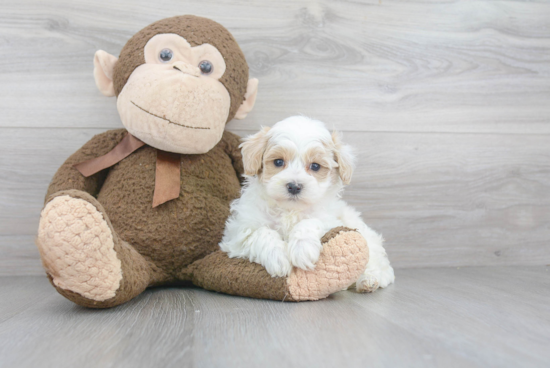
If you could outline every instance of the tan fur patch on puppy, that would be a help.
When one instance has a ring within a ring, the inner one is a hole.
[[[269,148],[269,145],[264,156],[261,178],[264,181],[268,181],[272,177],[283,170],[285,167],[287,162],[292,158],[294,154],[294,150],[280,146],[272,145]],[[278,159],[282,159],[286,164],[280,167],[275,166],[274,161]]]
[[[263,158],[266,145],[268,140],[267,135],[270,129],[269,127],[263,127],[258,133],[253,136],[243,139],[243,143],[239,147],[242,151],[244,169],[245,175],[258,175],[261,171]]]
[[[330,177],[331,169],[339,166],[330,157],[329,152],[319,147],[314,147],[307,150],[302,160],[306,163],[306,169],[309,174],[313,176],[319,181],[325,181]],[[321,165],[321,168],[317,171],[311,170],[310,166],[314,163]]]

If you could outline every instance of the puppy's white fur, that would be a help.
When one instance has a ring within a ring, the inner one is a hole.
[[[356,282],[356,290],[369,293],[380,287],[385,287],[394,282],[394,273],[382,244],[382,237],[366,225],[357,211],[342,200],[341,195],[344,185],[349,183],[354,167],[354,158],[349,146],[343,145],[337,133],[330,134],[322,122],[302,116],[294,116],[277,123],[271,128],[264,127],[260,132],[245,139],[242,148],[246,180],[241,197],[233,202],[220,247],[231,257],[244,258],[263,265],[271,276],[288,276],[293,266],[307,270],[314,268],[322,250],[321,237],[331,229],[340,226],[356,229],[364,236],[369,247],[370,257],[366,270]],[[289,182],[302,186],[301,192],[293,195],[288,187]],[[311,163],[321,164],[318,172],[312,169]],[[277,159],[283,160],[284,166],[278,167],[274,164]]]

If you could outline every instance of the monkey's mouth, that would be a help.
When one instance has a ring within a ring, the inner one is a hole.
[[[166,121],[170,124],[174,124],[183,127],[191,129],[195,129],[208,130],[212,128],[206,127],[197,127],[181,124],[170,120],[166,118],[152,113],[146,110],[138,105],[132,101],[130,101],[132,104],[141,110],[153,116]]]

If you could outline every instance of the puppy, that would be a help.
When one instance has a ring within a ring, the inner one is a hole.
[[[265,127],[257,134],[247,137],[241,145],[246,179],[242,192],[242,196],[231,204],[231,214],[227,222],[220,248],[231,257],[244,258],[264,266],[271,276],[288,276],[293,266],[307,270],[313,269],[322,249],[320,238],[332,228],[342,226],[358,230],[365,238],[369,247],[369,261],[365,271],[356,283],[356,290],[362,292],[373,292],[379,287],[385,287],[394,282],[394,273],[382,244],[383,238],[365,224],[357,211],[342,200],[341,195],[344,185],[349,184],[354,167],[354,159],[350,147],[342,144],[339,134],[335,132],[330,134],[322,122],[302,116],[294,116],[277,123],[271,128]]]

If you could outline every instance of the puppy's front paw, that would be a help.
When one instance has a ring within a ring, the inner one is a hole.
[[[319,258],[322,247],[321,241],[319,239],[307,238],[290,239],[289,246],[290,260],[293,265],[299,268],[306,270],[311,270],[315,268],[315,265]]]
[[[380,286],[379,279],[376,275],[368,273],[363,273],[356,282],[356,291],[362,293],[370,293],[376,291],[379,287]]]
[[[393,268],[391,266],[387,266],[382,269],[378,269],[368,270],[364,272],[356,282],[356,291],[364,293],[369,292],[373,292],[379,288],[384,288],[386,287],[395,281],[395,277]]]
[[[263,265],[268,273],[273,277],[285,277],[289,275],[292,269],[292,265],[287,256],[282,250],[278,249],[274,249],[269,256],[266,261]]]

